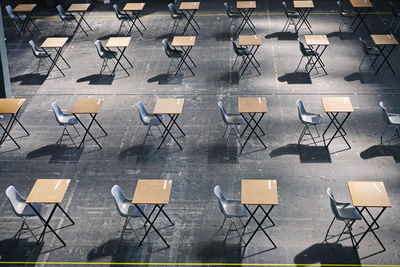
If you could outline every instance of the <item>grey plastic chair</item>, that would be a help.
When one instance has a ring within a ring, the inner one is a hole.
[[[400,11],[398,11],[395,5],[391,2],[389,2],[390,8],[391,8],[391,12],[393,17],[390,24],[389,25],[389,29],[391,28],[395,20],[400,17]],[[396,33],[398,28],[400,24],[400,22],[399,22],[396,27],[393,33]]]
[[[12,9],[11,5],[6,5],[8,6],[5,6],[6,11],[9,17],[12,21],[14,25],[18,30],[21,34],[21,29],[18,25],[18,23],[23,24],[24,22],[27,18],[27,16],[23,14],[18,14],[14,13],[13,9]],[[22,25],[21,26],[22,28]]]
[[[240,15],[239,11],[233,9],[231,5],[229,5],[226,1],[224,4],[225,10],[227,15],[230,20],[230,26],[233,23],[237,24],[238,27],[239,25],[238,20],[241,16],[241,13]]]
[[[245,208],[240,202],[239,200],[230,200],[225,197],[219,185],[214,186],[214,193],[218,200],[219,207],[221,212],[224,216],[224,220],[220,228],[221,229],[225,223],[226,219],[230,219],[231,223],[229,229],[225,238],[225,241],[233,225],[238,233],[242,241],[244,242],[242,235],[237,226],[235,222],[235,219],[239,219],[243,226],[243,228],[245,227],[241,219],[247,217],[249,217],[249,214]]]
[[[233,68],[235,67],[237,60],[237,59],[239,56],[242,57],[242,61],[240,66],[239,69],[241,69],[244,63],[244,58],[247,56],[251,55],[251,52],[246,48],[239,47],[234,39],[235,38],[231,38],[231,42],[233,47],[234,53],[235,51],[236,57],[234,63],[232,67]],[[259,68],[260,66],[260,65],[257,59],[254,57],[253,59],[256,63]]]
[[[303,58],[306,58],[307,60],[307,64],[305,65],[305,69],[307,73],[308,71],[308,65],[313,65],[314,63],[314,59],[312,58],[319,55],[319,54],[316,50],[308,48],[306,48],[303,42],[298,37],[299,46],[302,56],[296,69],[296,71],[298,70],[302,62]],[[318,68],[316,68],[317,74],[318,72]],[[323,65],[324,67],[324,64]]]
[[[322,117],[320,114],[316,114],[307,112],[302,101],[303,100],[297,99],[296,104],[298,112],[298,116],[301,123],[305,125],[298,140],[298,144],[300,144],[305,135],[310,135],[316,147],[318,145],[317,144],[309,128],[310,126],[314,126],[315,129],[318,135],[317,137],[321,137],[318,131],[316,126],[322,124]]]
[[[353,12],[349,11],[350,10],[345,10],[341,1],[337,1],[337,4],[339,8],[339,13],[341,17],[341,22],[339,26],[339,31],[341,31],[343,29],[344,25],[350,26],[350,23],[351,21],[354,16]]]
[[[175,59],[181,59],[184,53],[182,52],[184,51],[171,47],[170,43],[167,39],[163,39],[162,42],[162,46],[163,44],[164,51],[167,56],[167,57],[171,59],[170,68]]]
[[[183,14],[177,11],[177,9],[174,3],[170,3],[169,5],[168,3],[168,8],[170,15],[174,22],[171,32],[175,33],[177,29],[180,21],[183,19]]]
[[[63,33],[66,29],[68,25],[68,23],[73,23],[71,22],[75,20],[75,16],[71,14],[67,14],[61,5],[57,5],[56,8],[58,12],[58,14],[60,18],[63,23],[62,31]]]
[[[126,14],[122,13],[118,5],[116,4],[114,4],[113,7],[114,10],[117,18],[120,22],[120,27],[119,25],[118,33],[121,31],[122,27],[126,28],[127,31],[129,31],[130,27],[130,23],[131,19],[128,14]],[[127,25],[127,26],[125,25],[126,23]]]
[[[36,217],[40,218],[30,205],[26,203],[26,199],[21,196],[14,186],[10,185],[6,190],[6,195],[12,207],[14,214],[19,217],[23,218],[22,224],[19,231],[14,235],[18,240],[23,231],[28,230],[32,235],[37,242],[38,240],[33,232],[34,229],[30,227],[26,221],[26,217]],[[32,204],[36,211],[42,216],[46,213],[46,206],[43,204]]]
[[[287,19],[285,24],[282,30],[282,32],[284,32],[288,30],[291,24],[292,25],[297,33],[296,22],[297,24],[296,19],[299,19],[300,17],[297,11],[291,10],[289,10],[285,1],[283,1],[282,4],[284,6],[285,14]]]
[[[379,56],[380,54],[379,50],[375,47],[368,46],[364,40],[363,41],[362,37],[359,37],[359,39],[361,43],[364,54],[364,56],[359,66],[360,71],[361,69],[361,67],[365,59],[368,57],[370,61],[373,62],[375,58]],[[371,64],[370,66],[372,66],[372,63]]]
[[[389,113],[386,108],[383,102],[381,100],[380,104],[385,122],[386,122],[386,126],[384,130],[381,135],[381,144],[383,144],[383,137],[387,129],[387,128],[392,127],[394,128],[394,130],[388,142],[388,147],[390,143],[390,142],[394,140],[395,139],[400,138],[400,134],[399,130],[400,124],[400,114],[398,113]],[[395,137],[395,135],[397,132],[397,137]]]
[[[39,59],[37,68],[37,72],[39,72],[40,65],[47,66],[45,63],[47,58],[48,59],[50,55],[51,57],[51,52],[50,52],[47,54],[41,49],[37,47],[33,40],[31,40],[30,39],[29,44],[31,47],[32,52],[34,56],[38,59]],[[50,62],[48,66],[49,68],[50,66]]]
[[[157,144],[159,144],[158,143],[154,134],[151,128],[155,126],[157,127],[161,134],[162,136],[163,134],[159,126],[161,124],[160,120],[163,121],[164,119],[164,115],[158,115],[159,119],[158,119],[156,115],[148,113],[144,106],[142,102],[138,101],[140,102],[135,103],[138,110],[140,119],[142,121],[143,125],[148,126],[146,134],[143,142],[144,144],[148,136],[152,136]]]
[[[79,133],[75,126],[78,122],[78,121],[75,116],[71,114],[67,114],[63,112],[57,102],[53,102],[51,105],[53,111],[57,122],[60,124],[58,125],[64,126],[63,131],[61,136],[56,143],[57,144],[61,145],[64,136],[68,136],[71,140],[73,143],[75,147],[77,147],[72,137],[67,128],[67,126],[73,126],[79,137]]]
[[[226,110],[224,105],[222,101],[218,101],[218,106],[220,110],[222,118],[226,126],[223,135],[224,138],[227,131],[228,131],[228,133],[226,143],[228,142],[230,135],[234,135],[239,142],[239,144],[241,144],[239,128],[238,127],[245,124],[245,122],[243,118],[240,114],[236,113],[228,113]],[[228,130],[230,127],[229,132]]]
[[[96,40],[95,43],[96,49],[99,56],[103,61],[100,71],[100,75],[104,71],[107,66],[108,68],[108,60],[111,59],[111,60],[115,58],[117,56],[117,52],[105,49],[100,40]],[[110,71],[111,73],[111,69],[109,69]]]
[[[132,200],[127,198],[126,198],[119,185],[114,185],[111,190],[111,193],[115,201],[116,206],[117,210],[121,217],[126,218],[120,238],[122,239],[126,230],[132,230],[136,237],[140,240],[140,239],[136,233],[130,222],[131,218],[140,218],[146,227],[146,223],[143,219],[143,214],[141,214],[145,212],[147,205],[143,204],[136,205],[132,204]],[[130,228],[127,228],[129,224]]]
[[[354,248],[355,239],[351,231],[353,223],[357,220],[361,220],[362,218],[358,210],[353,206],[349,203],[336,201],[332,193],[330,188],[328,188],[327,191],[330,201],[331,210],[334,215],[334,217],[328,229],[325,238],[326,243],[327,241],[329,232],[335,220],[343,221],[346,224],[335,243],[336,245],[343,234],[349,234]],[[347,227],[348,231],[346,233],[345,231]]]

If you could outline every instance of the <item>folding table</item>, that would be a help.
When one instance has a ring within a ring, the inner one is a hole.
[[[256,1],[237,1],[237,5],[236,6],[238,10],[243,18],[242,22],[240,23],[238,28],[237,35],[239,35],[246,25],[247,24],[254,34],[256,33],[254,29],[255,27],[252,21],[251,20],[251,16],[254,11],[256,7]]]
[[[49,37],[42,43],[41,47],[43,50],[47,55],[52,62],[47,74],[48,76],[54,67],[56,67],[60,71],[64,78],[66,76],[57,64],[58,59],[61,57],[63,61],[67,64],[68,68],[71,68],[67,61],[64,58],[61,54],[62,51],[65,44],[68,40],[68,37]],[[52,48],[56,51],[56,54],[54,58],[51,57],[49,52],[45,49],[49,49]]]
[[[154,108],[153,114],[155,114],[158,119],[165,129],[162,135],[163,139],[158,148],[159,150],[169,134],[171,137],[180,148],[182,150],[181,146],[171,132],[172,127],[175,125],[179,130],[184,137],[186,135],[182,130],[177,123],[177,119],[183,110],[184,100],[183,98],[179,98],[175,99],[158,99]],[[161,115],[167,115],[171,118],[166,126],[161,117]]]
[[[183,55],[180,54],[181,59],[179,63],[178,62],[177,70],[175,74],[176,75],[184,64],[186,65],[193,75],[195,75],[191,67],[187,64],[186,60],[187,58],[191,61],[195,68],[196,66],[189,54],[194,46],[195,45],[196,37],[194,36],[174,36],[172,42],[171,46],[174,47],[179,47],[183,50]]]
[[[311,25],[307,19],[310,13],[314,7],[314,4],[312,0],[301,1],[293,0],[294,8],[295,8],[299,14],[299,19],[295,26],[296,32],[297,34],[301,28],[304,23],[308,29],[312,34]]]
[[[132,199],[132,204],[136,205],[136,206],[145,219],[151,226],[146,230],[145,234],[139,244],[139,246],[142,244],[152,227],[168,247],[170,246],[165,239],[160,233],[155,226],[155,222],[160,214],[163,213],[164,215],[173,226],[174,224],[167,214],[163,210],[164,206],[169,204],[171,190],[173,181],[171,180],[148,180],[138,179],[136,187]],[[140,204],[155,205],[148,216],[139,208]],[[151,218],[156,209],[159,208],[152,220]]]
[[[19,4],[12,10],[16,13],[24,13],[22,14],[26,15],[26,19],[23,22],[18,16],[18,18],[22,24],[21,29],[20,27],[18,37],[25,29],[32,35],[33,35],[31,31],[27,27],[29,22],[31,22],[35,28],[39,31],[40,31],[37,26],[31,18],[31,14],[33,10],[37,5],[38,4]]]
[[[75,16],[74,19],[77,23],[77,25],[74,31],[73,36],[79,27],[80,27],[87,37],[88,35],[87,33],[81,25],[81,24],[83,20],[90,30],[92,30],[91,26],[88,23],[84,18],[85,14],[90,6],[90,3],[80,3],[78,4],[71,4],[69,8],[68,7],[67,12],[72,13],[77,13],[79,16],[80,17],[78,21]]]
[[[367,25],[364,20],[367,15],[370,11],[373,6],[371,2],[368,0],[350,0],[350,2],[352,6],[356,12],[356,15],[353,21],[350,26],[351,27],[359,20],[358,24],[356,26],[353,31],[353,35],[355,33],[361,24],[363,24],[368,32],[370,33],[370,31]]]
[[[353,206],[357,208],[361,215],[368,228],[362,235],[360,239],[355,243],[357,248],[361,242],[365,237],[368,232],[372,233],[382,247],[384,252],[386,250],[383,244],[374,231],[380,228],[377,222],[385,210],[386,208],[390,208],[391,206],[385,187],[383,182],[349,181],[348,186]],[[368,208],[381,208],[381,210],[376,217],[372,215]],[[367,220],[363,213],[365,211],[369,215],[372,220],[372,224]],[[374,225],[377,227],[374,229]]]
[[[131,37],[110,37],[106,45],[106,48],[111,52],[110,48],[117,48],[120,53],[120,57],[115,56],[114,53],[111,53],[117,61],[116,62],[112,72],[115,76],[115,71],[118,65],[119,64],[124,70],[127,74],[129,77],[130,75],[126,68],[122,65],[121,60],[123,56],[132,68],[134,67],[124,54],[131,40]]]
[[[90,132],[90,128],[91,128],[94,122],[95,122],[104,133],[107,137],[107,133],[99,123],[96,119],[96,117],[100,111],[104,101],[104,99],[98,98],[79,98],[76,102],[72,109],[71,113],[75,116],[78,121],[85,130],[85,133],[78,147],[79,148],[84,144],[86,136],[89,135],[102,150],[102,147],[95,138]],[[85,124],[81,120],[78,115],[83,115],[86,114],[90,115],[91,119],[90,123],[86,128]]]
[[[323,97],[321,98],[323,106],[325,112],[331,120],[327,127],[323,133],[323,138],[325,146],[329,147],[330,143],[333,141],[337,134],[340,134],[343,139],[346,143],[349,149],[351,147],[345,137],[347,134],[343,127],[343,126],[347,119],[354,110],[349,97]],[[331,125],[332,125],[337,129],[329,141],[327,145],[325,139],[325,134],[326,134]],[[338,116],[340,114],[345,114],[344,118],[340,122]]]
[[[179,10],[181,10],[184,17],[186,18],[187,22],[184,28],[182,35],[185,34],[185,33],[189,26],[190,25],[196,33],[198,36],[199,34],[196,28],[192,23],[192,21],[195,23],[199,30],[200,28],[194,17],[196,13],[199,8],[200,4],[200,2],[181,2],[179,8]]]
[[[310,49],[315,51],[318,52],[318,55],[313,55],[309,60],[306,65],[307,66],[312,60],[312,58],[315,58],[315,61],[314,61],[311,67],[307,72],[309,75],[311,72],[314,68],[318,73],[318,68],[316,64],[318,63],[325,73],[327,76],[327,72],[324,67],[325,66],[321,58],[326,49],[329,45],[329,41],[327,35],[305,35],[305,42]],[[321,48],[319,47],[323,47],[321,51],[317,51]]]
[[[395,38],[393,34],[372,34],[371,37],[380,53],[380,55],[376,57],[375,58],[373,62],[372,61],[371,66],[376,62],[379,57],[383,57],[383,61],[382,62],[377,69],[375,73],[375,75],[377,74],[384,64],[385,63],[388,65],[394,76],[396,74],[395,73],[393,69],[388,60],[393,51],[398,44],[398,42],[396,38]],[[384,51],[386,47],[389,47],[389,51],[385,56]]]
[[[142,36],[143,36],[143,34],[136,24],[136,21],[140,21],[139,22],[142,26],[145,31],[146,29],[146,28],[140,19],[139,16],[145,5],[145,3],[128,3],[124,6],[123,10],[128,17],[129,17],[132,23],[129,30],[127,34],[128,36],[131,32],[134,25],[136,29],[137,29]],[[131,12],[131,15],[128,14],[128,12]]]
[[[243,71],[241,72],[240,77],[243,75],[250,63],[251,63],[258,73],[260,75],[261,75],[260,71],[257,68],[261,66],[255,57],[255,55],[262,43],[261,39],[261,35],[240,35],[238,39],[238,43],[240,47],[246,49],[250,52],[248,56],[247,54],[245,58],[242,63],[239,69],[240,71],[241,67],[243,67]],[[247,48],[252,47],[249,49]]]
[[[272,210],[274,206],[278,205],[278,197],[277,180],[241,180],[241,203],[246,209],[249,213],[250,217],[246,223],[245,228],[247,227],[251,220],[254,220],[257,225],[256,229],[245,244],[245,247],[247,247],[259,229],[260,229],[276,249],[275,244],[262,226],[265,220],[268,218],[274,227],[276,225],[272,220],[269,215]],[[263,216],[261,220],[258,220],[255,216],[259,209],[263,212]],[[263,205],[269,205],[270,207],[267,212],[263,207]],[[256,206],[252,212],[249,207],[249,206]]]
[[[58,239],[65,247],[67,245],[62,239],[50,225],[51,220],[57,207],[60,209],[73,225],[75,224],[71,218],[64,210],[60,205],[62,201],[70,183],[71,179],[37,179],[26,201],[44,223],[44,228],[37,242],[39,244],[44,238],[47,226],[50,230]],[[38,204],[36,203],[45,204],[55,204],[47,220],[43,218],[39,211],[36,210],[33,204]]]
[[[13,99],[10,98],[6,99],[0,99],[0,114],[9,114],[10,118],[5,128],[0,122],[0,127],[2,128],[3,132],[3,134],[0,140],[0,146],[1,146],[8,136],[15,144],[20,149],[19,145],[11,135],[10,133],[15,122],[17,122],[22,128],[26,133],[29,137],[29,133],[19,121],[17,118],[19,112],[26,99]]]
[[[246,122],[246,126],[241,135],[242,136],[246,132],[247,128],[250,128],[250,133],[247,138],[241,149],[241,153],[254,132],[255,134],[266,150],[266,146],[260,137],[256,132],[257,128],[261,131],[264,136],[265,134],[262,128],[258,125],[264,116],[268,111],[267,106],[267,102],[265,97],[239,97],[238,102],[239,112],[245,121]],[[250,118],[246,118],[245,114],[249,114]],[[257,114],[261,114],[257,120],[256,116]],[[254,126],[251,124],[254,123]]]

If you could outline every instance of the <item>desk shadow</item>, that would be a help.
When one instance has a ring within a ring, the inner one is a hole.
[[[28,153],[26,157],[28,159],[32,159],[45,156],[51,156],[49,163],[71,163],[78,162],[80,158],[83,151],[83,149],[78,149],[73,146],[59,145],[54,144],[50,145],[47,145],[35,150]]]
[[[269,39],[276,38],[279,40],[288,40],[286,41],[293,40],[297,40],[298,38],[298,37],[297,33],[293,32],[274,32],[276,33],[269,34],[264,37],[265,39]]]
[[[225,83],[232,84],[239,84],[239,81],[240,79],[238,71],[231,71],[221,76],[220,80]]]
[[[340,244],[317,243],[308,248],[296,255],[294,259],[294,263],[298,266],[304,266],[311,265],[320,264],[324,266],[328,266],[332,263],[332,266],[336,265],[343,265],[341,266],[350,265],[360,265],[360,259],[357,250],[354,250],[353,247],[345,247]]]
[[[355,39],[354,35],[350,32],[345,32],[335,31],[337,32],[332,32],[328,34],[327,35],[328,38],[338,37],[342,40],[351,40]]]
[[[180,85],[182,84],[183,76],[182,74],[176,74],[178,75],[171,74],[165,73],[167,74],[160,74],[153,77],[147,80],[148,83],[158,82],[158,85]]]
[[[27,74],[16,76],[11,78],[11,82],[16,82],[20,81],[20,85],[41,85],[46,81],[47,77],[47,75],[38,73],[34,73],[32,74]]]
[[[374,145],[368,148],[360,153],[360,157],[363,159],[369,159],[377,157],[393,157],[393,158],[396,163],[400,163],[400,146],[398,145],[393,145],[389,146],[385,145],[379,145]]]
[[[118,159],[122,160],[128,157],[134,157],[134,156],[141,160],[146,161],[155,157],[158,153],[158,146],[155,142],[151,140],[147,140],[148,143],[149,141],[149,145],[143,144],[131,146],[131,147],[121,150],[118,156]]]
[[[270,153],[270,157],[276,157],[284,155],[299,155],[301,163],[331,163],[331,157],[328,149],[324,146],[319,146],[309,145],[311,146],[304,145],[292,144],[288,144],[288,145],[280,147],[271,151]]]
[[[232,244],[226,243],[222,241],[216,241],[212,240],[201,244],[201,243],[193,247],[196,252],[196,258],[203,263],[236,263],[240,264],[242,261],[242,248],[241,244]]]
[[[114,76],[110,74],[104,75],[106,74],[94,74],[84,77],[81,78],[77,80],[78,83],[85,82],[89,82],[89,85],[112,85],[114,78]]]
[[[0,241],[0,259],[1,257],[0,263],[3,262],[36,262],[40,256],[42,248],[44,243],[37,244],[33,241],[29,241],[26,239],[6,239]]]
[[[231,164],[238,163],[239,161],[239,154],[240,146],[238,145],[229,144],[225,145],[225,140],[223,140],[224,144],[215,144],[207,150],[208,158],[208,163],[211,164],[215,164],[224,163]]]
[[[350,74],[344,77],[344,80],[348,82],[360,81],[361,84],[371,84],[378,83],[380,82],[373,73],[365,71],[359,71]]]
[[[217,41],[230,41],[231,37],[231,33],[229,32],[220,32],[216,34],[215,39]]]
[[[283,82],[287,82],[287,84],[311,84],[312,82],[310,76],[305,72],[294,72],[292,73],[286,73],[286,74],[279,77],[278,76],[278,81]]]

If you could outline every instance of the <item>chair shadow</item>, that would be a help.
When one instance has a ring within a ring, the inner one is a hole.
[[[46,81],[47,77],[47,75],[38,73],[30,73],[32,74],[27,74],[16,76],[11,78],[11,82],[16,82],[20,81],[20,85],[41,85]]]
[[[366,69],[364,72],[362,71],[355,72],[345,76],[344,79],[345,81],[349,82],[360,81],[361,84],[370,84],[379,83],[379,79],[377,79],[375,75],[372,74],[374,73],[368,72]]]
[[[379,157],[393,157],[393,158],[396,163],[400,163],[400,146],[398,145],[393,145],[389,146],[385,145],[379,145],[374,145],[368,148],[360,153],[360,157],[363,159],[369,159]]]
[[[154,142],[150,145],[143,144],[137,145],[135,145],[125,149],[121,150],[118,156],[118,159],[122,160],[128,157],[132,157],[135,156],[143,160],[144,161],[151,159],[158,154],[157,144]],[[151,142],[151,140],[147,140],[147,142]]]
[[[40,256],[44,243],[37,244],[33,241],[29,241],[26,239],[5,239],[0,241],[0,254],[1,262],[36,262]]]
[[[230,71],[221,76],[220,80],[225,83],[230,84],[239,84],[240,76],[239,78],[239,73],[236,71]]]
[[[222,163],[232,164],[237,163],[239,162],[239,158],[240,146],[231,144],[228,143],[227,145],[223,144],[215,144],[211,147],[209,147],[207,151],[208,157],[207,156],[208,162],[209,164]],[[225,143],[225,139],[224,141],[220,141]]]
[[[332,32],[328,34],[327,35],[328,38],[338,37],[342,40],[351,40],[355,39],[354,35],[350,32],[346,32],[334,31],[336,32]]]
[[[351,246],[347,247],[340,244],[318,243],[313,245],[296,255],[294,259],[294,263],[298,266],[303,266],[316,264],[320,264],[325,266],[334,265],[340,265],[344,266],[348,264],[349,265],[360,265],[360,259],[357,250],[353,249]]]
[[[276,38],[279,40],[286,40],[288,41],[293,40],[293,41],[298,39],[298,37],[297,33],[293,32],[274,32],[276,33],[269,34],[264,37],[265,39],[269,39]]]
[[[215,40],[219,42],[222,41],[230,41],[231,37],[231,33],[229,32],[220,32],[215,35]]]
[[[80,158],[83,151],[83,149],[76,149],[75,147],[71,146],[53,144],[51,145],[47,145],[35,150],[28,153],[26,157],[28,159],[32,159],[40,157],[48,156],[50,155],[51,157],[49,161],[49,163],[71,163],[78,162]]]
[[[329,150],[324,146],[305,145],[291,144],[286,145],[273,150],[270,153],[270,157],[276,157],[286,155],[299,155],[300,161],[302,163],[332,163],[331,158]]]
[[[77,83],[85,82],[89,82],[89,85],[112,85],[114,78],[114,76],[110,74],[107,75],[103,74],[94,74],[84,77],[81,78],[77,80]]]
[[[242,247],[240,243],[236,244],[232,244],[221,241],[211,240],[210,241],[204,242],[192,247],[196,254],[196,258],[203,263],[236,263],[240,264],[243,258],[242,256],[243,250],[242,252]]]
[[[278,76],[278,81],[283,82],[287,82],[287,84],[311,84],[312,82],[310,76],[305,72],[295,72],[291,73],[287,73],[279,77]]]
[[[166,73],[167,74],[160,74],[153,77],[147,80],[148,83],[158,82],[158,85],[180,85],[182,84],[183,76],[182,74],[175,75]]]

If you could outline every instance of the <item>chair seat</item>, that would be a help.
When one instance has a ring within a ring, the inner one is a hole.
[[[179,13],[175,13],[177,14],[173,14],[171,15],[173,19],[182,19],[183,18],[183,14]]]
[[[400,125],[400,114],[390,113],[388,113],[388,115],[390,122],[394,125]]]
[[[317,51],[307,48],[305,50],[305,56],[318,56],[319,54]]]
[[[34,55],[38,58],[44,58],[48,57],[48,56],[45,52],[41,51],[38,51],[38,53]],[[51,56],[51,52],[48,52],[49,56],[50,56]]]
[[[16,15],[20,20],[24,21],[27,17],[26,15],[22,14],[16,14]]]
[[[75,19],[75,17],[76,16],[67,14],[61,18],[63,19],[61,20],[71,21]]]
[[[229,18],[235,19],[241,17],[241,14],[237,11],[230,11],[232,12],[228,12],[227,14]]]
[[[28,204],[22,203],[24,204],[18,205],[15,208],[18,216],[24,216],[28,217],[37,216],[37,214],[32,208],[29,204]],[[43,204],[32,204],[36,211],[40,213],[39,214],[43,215],[46,211],[47,210],[45,205]]]
[[[240,56],[242,56],[251,55],[251,52],[246,48],[241,48],[239,47],[237,51],[237,55]]]
[[[66,115],[61,116],[58,118],[60,126],[61,125],[73,125],[78,123],[78,120],[75,118],[76,117],[70,114],[66,114]]]
[[[340,13],[342,17],[354,17],[354,13],[350,11],[343,11]]]
[[[121,214],[122,216],[131,217],[141,217],[143,216],[141,213],[134,204],[132,204],[127,202],[120,205],[120,210],[122,214]],[[138,205],[143,212],[145,212],[146,206],[148,205],[144,204],[140,204]]]
[[[318,114],[308,113],[306,114],[302,114],[302,119],[304,123],[313,124],[313,125],[317,125],[322,123],[322,116]]]
[[[289,18],[299,18],[300,17],[298,13],[293,11],[289,12],[287,14],[288,19]]]
[[[226,124],[231,125],[244,125],[245,123],[245,122],[242,116],[238,114],[228,113],[226,117],[225,115]]]
[[[380,55],[380,53],[378,49],[374,47],[368,47],[367,50],[367,54],[370,55],[375,55],[373,56],[377,55]]]
[[[224,205],[224,209],[226,217],[248,217],[249,215],[249,214],[243,205],[240,204],[240,201],[236,200],[228,200],[228,202]]]
[[[102,59],[103,58],[111,59],[116,57],[118,53],[115,51],[110,51],[107,50],[103,51]]]
[[[182,50],[175,49],[173,50],[168,52],[168,57],[174,58],[178,58],[183,57],[183,53],[184,54]]]
[[[146,125],[159,125],[161,124],[160,120],[156,117],[157,116],[153,114],[149,114],[144,117],[143,118],[143,123]],[[158,115],[158,116],[163,122],[164,118],[164,115]]]
[[[3,115],[0,115],[0,120],[1,120],[5,117]]]
[[[338,205],[337,204],[337,208],[339,216],[338,220],[361,220],[362,218],[360,214],[356,208],[349,203],[342,203]]]
[[[119,20],[130,20],[130,16],[127,14],[120,14],[118,17]]]

